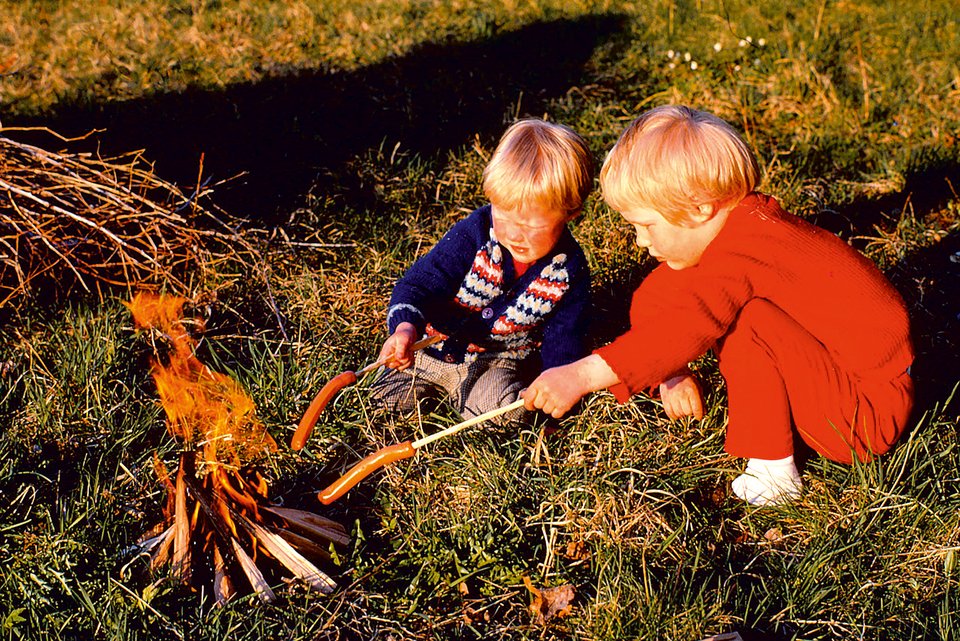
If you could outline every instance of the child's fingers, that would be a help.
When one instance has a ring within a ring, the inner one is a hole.
[[[396,362],[396,368],[400,370],[406,369],[413,364],[413,356],[412,343],[407,342],[405,343],[398,344],[396,353],[394,357]]]
[[[388,367],[390,367],[390,361],[392,360],[394,351],[392,343],[388,339],[384,344],[381,349],[377,360],[383,362]]]
[[[695,393],[691,403],[692,407],[691,415],[698,420],[703,419],[704,415],[704,411],[703,406],[702,399],[699,393]]]
[[[694,413],[693,409],[692,400],[688,394],[684,394],[680,400],[680,416],[692,416]]]
[[[396,339],[394,336],[387,340],[382,349],[379,360],[383,361],[385,367],[392,369],[404,369],[410,366],[410,358],[409,353],[405,353],[401,341]]]
[[[525,400],[524,406],[527,411],[534,411],[538,409],[535,404],[535,393],[529,387],[521,390],[519,396]]]
[[[703,404],[699,385],[692,376],[687,375],[674,378],[660,385],[660,392],[665,412],[670,420],[676,420],[688,416],[694,417],[698,420],[703,419]]]
[[[677,417],[674,410],[674,406],[672,400],[661,396],[662,404],[664,411],[667,416],[668,420],[676,420]]]
[[[668,393],[667,398],[663,398],[663,408],[669,420],[676,420],[688,416],[692,416],[699,420],[703,417],[702,403],[697,393],[692,391],[681,393]]]
[[[533,412],[537,410],[542,410],[547,401],[546,395],[541,391],[534,387],[529,387],[520,392],[520,397],[524,400],[523,405],[528,411]]]
[[[522,391],[520,395],[525,401],[524,407],[529,411],[539,410],[546,414],[558,419],[562,417],[569,408],[565,408],[550,395],[543,390],[533,386]]]
[[[688,408],[684,403],[684,399],[681,397],[676,399],[676,401],[671,408],[671,412],[667,416],[673,420],[678,420],[688,415],[689,415]]]

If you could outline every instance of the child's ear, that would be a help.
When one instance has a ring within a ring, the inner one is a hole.
[[[715,216],[719,208],[717,203],[705,203],[698,206],[698,208],[692,212],[691,219],[694,225],[699,225],[708,221]]]

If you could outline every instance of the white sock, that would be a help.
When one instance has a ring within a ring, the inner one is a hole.
[[[802,486],[802,482],[794,461],[793,455],[782,459],[772,460],[752,458],[748,460],[744,473],[732,481],[732,490],[735,495],[753,505],[762,506],[783,504],[799,497]]]

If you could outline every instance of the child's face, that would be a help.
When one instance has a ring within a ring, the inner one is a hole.
[[[636,233],[636,242],[639,247],[646,248],[651,256],[676,271],[697,265],[705,250],[716,234],[717,230],[709,221],[690,227],[679,226],[670,222],[654,209],[639,207],[621,212],[625,220],[634,226]]]
[[[531,263],[547,255],[560,239],[569,216],[566,211],[533,205],[508,210],[492,205],[492,220],[497,241],[510,252],[515,261],[526,263]]]

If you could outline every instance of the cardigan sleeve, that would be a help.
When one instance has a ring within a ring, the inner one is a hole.
[[[486,242],[489,231],[489,206],[473,211],[470,216],[457,222],[431,250],[415,262],[396,283],[391,296],[387,317],[388,330],[391,335],[401,322],[411,322],[423,333],[434,309],[445,304],[454,297],[478,250]]]
[[[586,355],[586,343],[588,316],[590,305],[590,277],[585,258],[581,253],[571,270],[569,290],[565,294],[544,327],[541,354],[543,369],[568,364]]]

